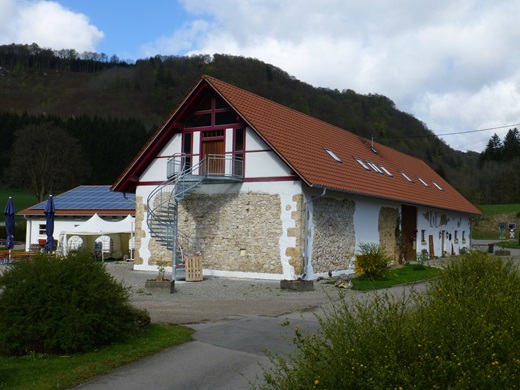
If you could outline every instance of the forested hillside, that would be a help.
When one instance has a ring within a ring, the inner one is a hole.
[[[41,124],[48,121],[76,139],[90,166],[80,179],[83,184],[109,184],[114,181],[154,129],[163,121],[201,74],[210,75],[368,138],[375,137],[377,141],[424,160],[473,202],[490,202],[488,184],[480,181],[479,172],[485,167],[479,164],[479,154],[455,151],[438,138],[421,122],[412,116],[399,110],[391,100],[377,93],[363,95],[349,89],[335,90],[313,87],[296,79],[280,69],[255,59],[217,54],[186,57],[160,56],[139,60],[134,65],[94,53],[77,53],[72,50],[53,51],[33,45],[0,45],[0,135],[2,142],[0,153],[0,171],[4,184],[14,179],[6,173],[11,165],[15,132],[29,124]],[[499,194],[492,194],[491,198],[500,199]]]

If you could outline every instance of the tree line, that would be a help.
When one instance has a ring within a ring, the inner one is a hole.
[[[0,137],[3,146],[0,150],[0,174],[3,186],[32,190],[40,203],[51,193],[60,193],[82,184],[112,184],[148,139],[149,135],[143,124],[133,119],[120,120],[86,116],[65,119],[55,116],[35,116],[26,114],[0,113]]]
[[[256,59],[223,54],[184,56],[156,56],[138,60],[131,64],[100,54],[42,49],[34,44],[0,46],[0,113],[33,117],[52,118],[79,142],[92,167],[87,179],[92,183],[110,183],[120,172],[105,171],[107,166],[114,167],[113,163],[105,161],[103,156],[111,153],[111,143],[95,142],[96,135],[102,138],[120,125],[113,124],[118,121],[132,121],[143,129],[155,129],[184,97],[189,89],[203,73],[209,75],[369,139],[373,138],[378,142],[425,161],[467,198],[475,204],[512,202],[520,203],[520,191],[513,189],[518,176],[514,161],[495,157],[502,154],[510,156],[508,140],[493,143],[501,147],[483,151],[484,157],[475,152],[454,150],[432,132],[427,125],[411,115],[398,109],[390,98],[376,93],[359,94],[346,86],[342,89],[316,88],[297,79],[281,69]],[[117,161],[127,161],[136,154],[127,150],[126,155],[117,157]],[[70,59],[78,59],[82,66],[70,67]],[[0,150],[1,173],[6,162]],[[133,144],[137,151],[146,140]],[[124,138],[124,134],[112,134],[114,138]],[[53,61],[61,62],[58,68],[53,68]],[[139,137],[129,134],[129,139]]]
[[[478,162],[478,174],[475,180],[474,194],[479,203],[484,204],[492,204],[497,203],[501,204],[520,203],[520,133],[516,127],[508,130],[503,140],[495,133],[490,138],[483,152],[480,154]]]
[[[54,50],[47,48],[41,48],[35,43],[28,45],[11,44],[9,45],[0,45],[0,67],[7,68],[21,67],[24,68],[35,68],[51,70],[66,70],[74,72],[95,72],[117,66],[128,66],[127,62],[122,60],[116,55],[109,56],[104,53],[87,52],[79,53],[73,49],[68,49]]]

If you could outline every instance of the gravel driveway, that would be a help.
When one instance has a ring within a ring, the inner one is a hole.
[[[280,281],[270,280],[227,278],[210,276],[199,282],[191,282],[177,281],[175,287],[175,293],[151,291],[145,289],[145,281],[156,276],[157,272],[133,271],[133,263],[107,263],[107,270],[119,281],[129,288],[131,295],[130,300],[136,307],[148,309],[153,322],[188,324],[236,319],[249,315],[277,316],[298,311],[312,311],[330,302],[330,298],[338,296],[339,289],[325,281],[315,282],[315,291],[299,292],[280,289]],[[347,290],[347,294],[357,294],[353,291]]]

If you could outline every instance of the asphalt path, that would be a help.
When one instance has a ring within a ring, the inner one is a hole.
[[[148,388],[160,390],[165,389],[249,389],[254,384],[262,381],[263,373],[262,365],[268,367],[271,363],[265,354],[266,350],[280,354],[286,354],[294,351],[292,327],[297,326],[304,332],[311,333],[316,332],[320,326],[317,318],[337,299],[369,299],[374,294],[343,290],[344,296],[340,296],[338,288],[324,281],[317,284],[314,292],[281,292],[274,286],[279,286],[279,282],[267,281],[236,280],[220,278],[212,278],[198,284],[180,284],[175,294],[133,295],[133,301],[140,307],[150,307],[151,317],[168,323],[167,314],[172,319],[183,318],[183,323],[195,330],[193,341],[140,360],[115,370],[111,373],[97,378],[76,388],[92,390],[98,389],[127,390]],[[425,288],[424,282],[410,286],[398,286],[386,291],[397,296],[414,289],[420,291]],[[193,319],[175,312],[191,306]],[[210,310],[219,299],[225,300],[216,311]],[[219,295],[222,288],[233,297]],[[202,315],[205,306],[214,318],[207,313]],[[197,294],[183,290],[197,289]],[[291,326],[281,326],[288,320]],[[246,291],[245,299],[239,291]],[[156,304],[148,306],[152,300]],[[198,321],[202,317],[207,317],[202,321]],[[265,298],[266,293],[270,299]]]

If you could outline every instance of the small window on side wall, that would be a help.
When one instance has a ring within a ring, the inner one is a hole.
[[[244,129],[242,128],[238,128],[235,133],[235,137],[234,150],[237,151],[243,151],[244,149]]]

